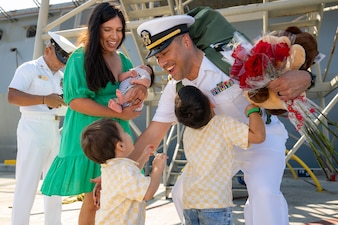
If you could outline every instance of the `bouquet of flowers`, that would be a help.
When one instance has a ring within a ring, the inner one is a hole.
[[[333,145],[323,133],[318,126],[319,123],[334,136],[338,137],[336,133],[329,128],[328,124],[337,127],[337,124],[331,122],[326,116],[321,113],[322,109],[309,99],[303,94],[294,99],[285,101],[279,99],[275,93],[269,90],[268,86],[269,82],[277,78],[289,70],[301,69],[307,69],[313,62],[314,57],[308,62],[310,56],[305,53],[307,52],[302,45],[294,43],[297,35],[283,31],[274,32],[261,38],[253,44],[236,32],[232,41],[224,47],[223,55],[225,60],[232,65],[230,73],[231,77],[239,81],[239,85],[243,89],[248,100],[263,108],[270,110],[281,110],[287,112],[290,121],[301,135],[305,135],[306,140],[315,154],[317,161],[328,179],[330,179],[326,171],[327,168],[330,173],[338,173],[334,165],[338,163],[337,154]]]

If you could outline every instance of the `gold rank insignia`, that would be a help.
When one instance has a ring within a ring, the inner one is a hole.
[[[39,79],[47,81],[48,80],[48,76],[43,75],[39,75],[38,77]]]
[[[146,46],[151,44],[150,34],[151,33],[145,30],[141,32],[141,36],[143,40],[143,42]]]

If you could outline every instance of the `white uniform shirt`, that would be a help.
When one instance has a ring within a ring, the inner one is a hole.
[[[190,85],[198,87],[204,94],[208,96],[210,100],[215,106],[214,110],[217,115],[226,115],[235,118],[244,123],[248,124],[248,119],[244,112],[246,107],[249,103],[245,97],[241,88],[235,80],[233,85],[216,95],[212,95],[212,90],[220,83],[229,82],[230,77],[221,71],[204,56],[201,65],[198,76],[195,80],[191,81],[187,79],[182,80],[183,85]],[[175,107],[176,85],[178,81],[171,79],[164,89],[154,116],[153,121],[168,123],[177,123],[177,119],[174,110]],[[281,135],[281,137],[287,138],[287,133],[283,124],[279,121],[277,116],[271,116],[271,123],[266,126],[266,131],[267,137],[265,142],[269,139],[269,135]],[[259,148],[260,145],[254,145],[250,145],[250,149]],[[266,116],[263,109],[263,121],[266,121]],[[235,149],[239,149],[237,146]]]
[[[10,84],[8,88],[13,88],[26,93],[34,95],[43,95],[45,96],[53,93],[62,94],[62,83],[63,73],[62,71],[58,71],[54,73],[50,70],[42,56],[37,59],[24,63],[18,67]],[[60,115],[64,108],[62,107],[58,109],[49,109],[46,104],[40,104],[38,105],[24,106],[20,106],[20,112],[23,114],[35,113],[40,112],[43,114],[47,114]]]
[[[238,82],[234,81],[233,85],[227,88],[215,95],[212,94],[212,90],[216,88],[219,83],[229,82],[230,77],[221,71],[204,56],[201,65],[197,79],[191,81],[187,79],[182,80],[183,86],[190,85],[198,87],[204,94],[208,96],[210,100],[215,106],[215,112],[218,116],[224,114],[237,119],[244,123],[248,123],[248,118],[245,116],[244,111],[246,107],[249,103],[245,97],[244,97],[242,89],[239,87]],[[178,122],[174,112],[175,96],[177,92],[176,89],[176,83],[179,82],[173,79],[168,82],[165,88],[160,99],[156,112],[153,118],[154,121],[169,123]],[[271,118],[272,122],[278,121],[277,117],[273,116]]]

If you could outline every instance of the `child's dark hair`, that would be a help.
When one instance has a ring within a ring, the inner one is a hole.
[[[150,64],[145,65],[148,66],[150,68],[151,72],[150,76],[151,78],[151,82],[149,87],[151,87],[153,85],[155,77],[153,68],[152,67]]]
[[[107,118],[103,118],[96,121],[86,127],[82,133],[81,138],[81,146],[86,156],[91,160],[95,162],[100,164],[105,163],[108,159],[115,158],[115,148],[118,142],[122,141],[119,131],[117,122],[111,119]]]
[[[175,114],[179,122],[186,126],[196,129],[200,128],[204,126],[209,122],[213,115],[211,110],[209,98],[203,94],[199,89],[193,86],[183,86],[178,92],[175,98]]]

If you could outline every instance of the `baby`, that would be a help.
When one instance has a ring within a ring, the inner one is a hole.
[[[123,109],[123,108],[133,105],[130,101],[130,95],[128,91],[134,86],[138,84],[142,85],[148,88],[153,84],[154,78],[154,73],[152,67],[149,65],[141,65],[132,69],[127,72],[122,73],[118,76],[118,80],[121,82],[119,87],[120,88],[116,90],[116,94],[117,98],[111,99],[108,103],[108,107],[114,111],[121,113]],[[143,107],[143,103],[142,101],[142,106],[135,110],[137,111],[141,111]]]

